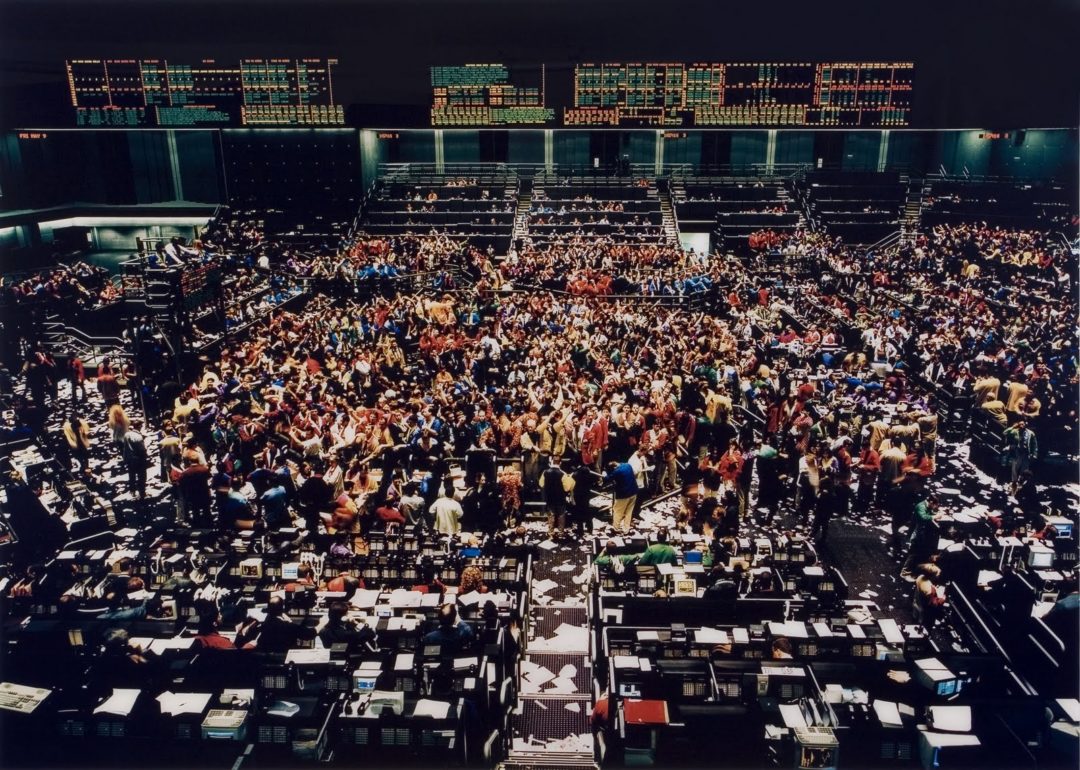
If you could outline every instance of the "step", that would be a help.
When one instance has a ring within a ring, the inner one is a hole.
[[[527,698],[521,697],[511,720],[514,739],[528,742],[527,748],[519,745],[516,751],[537,757],[555,756],[572,757],[592,757],[593,739],[590,723],[591,709],[586,701],[579,699],[553,698]],[[571,736],[577,736],[577,739],[566,740]]]
[[[544,754],[511,754],[509,758],[497,766],[501,770],[597,770],[598,766],[590,756],[581,755],[580,757],[567,756],[563,757]]]

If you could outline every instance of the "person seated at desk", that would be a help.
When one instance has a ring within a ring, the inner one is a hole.
[[[284,600],[278,595],[269,600],[266,610],[266,617],[259,627],[259,634],[256,644],[256,649],[262,652],[282,653],[299,646],[300,642],[313,640],[316,635],[315,629],[292,621],[285,613],[285,607]]]
[[[249,502],[240,491],[244,483],[242,478],[238,477],[229,480],[229,490],[223,494],[220,490],[217,497],[220,528],[226,530],[250,530],[254,528],[256,521],[256,517]]]
[[[661,528],[657,533],[657,542],[650,544],[642,553],[614,555],[609,554],[609,548],[616,548],[614,541],[608,541],[595,559],[593,563],[599,566],[610,566],[616,561],[620,562],[625,566],[633,564],[639,566],[653,566],[661,564],[675,564],[678,560],[679,555],[675,548],[668,544],[669,534],[667,528]]]
[[[359,625],[354,621],[346,617],[349,610],[348,605],[342,601],[335,601],[330,604],[325,624],[318,632],[318,637],[324,647],[329,648],[336,644],[345,644],[351,652],[363,645],[370,644],[375,641],[376,633],[366,625]]]
[[[468,565],[461,572],[458,594],[463,595],[475,591],[479,593],[488,593],[489,589],[483,580],[481,570],[476,565]]]
[[[283,589],[287,592],[305,591],[308,587],[314,587],[317,585],[315,579],[313,567],[308,563],[300,563],[297,569],[297,579],[286,584]]]
[[[946,602],[944,588],[941,584],[941,570],[937,565],[930,563],[925,563],[917,566],[915,570],[916,574],[913,599],[913,617],[915,621],[928,628],[935,624],[941,617],[942,609]]]
[[[445,591],[446,587],[437,576],[434,568],[430,562],[421,565],[420,583],[411,587],[410,590],[422,593],[433,593],[441,596]]]
[[[363,580],[346,572],[343,572],[325,582],[325,590],[332,592],[341,592],[345,594],[344,600],[348,602],[357,591],[364,588],[365,584]]]
[[[766,594],[776,592],[778,589],[776,577],[772,569],[765,567],[754,571],[751,581],[750,590],[750,594]]]
[[[657,531],[656,542],[649,545],[637,561],[638,566],[653,566],[661,564],[674,564],[678,561],[679,555],[678,551],[668,543],[669,533],[666,528],[662,528]]]
[[[120,628],[111,628],[104,633],[101,653],[95,662],[92,679],[100,682],[104,688],[145,686],[151,671],[150,660],[140,648],[131,644],[128,631]]]
[[[441,645],[444,654],[454,655],[462,651],[471,644],[474,638],[474,632],[468,624],[458,619],[456,605],[452,604],[444,604],[439,610],[439,627],[424,636],[423,641],[425,645]]]
[[[254,631],[256,624],[254,620],[250,620],[245,623],[235,637],[235,642],[222,635],[218,630],[222,621],[222,615],[213,601],[203,599],[198,601],[195,608],[198,616],[198,625],[194,643],[196,648],[230,650],[243,648],[247,642],[249,635]]]
[[[406,517],[403,514],[390,500],[385,500],[375,508],[375,513],[379,520],[387,524],[403,525],[407,523]]]
[[[724,568],[717,568],[708,576],[713,582],[704,591],[703,598],[711,600],[724,600],[731,601],[736,599],[746,586],[744,563],[738,562],[734,567],[730,574]]]
[[[793,659],[792,649],[792,645],[789,639],[785,637],[778,637],[772,641],[771,650],[771,659],[776,660],[789,660]]]
[[[123,621],[128,620],[138,620],[146,618],[148,614],[148,609],[146,599],[136,597],[144,597],[144,581],[138,577],[132,577],[122,581],[122,585],[118,586],[107,595],[108,607],[99,617],[103,620]]]

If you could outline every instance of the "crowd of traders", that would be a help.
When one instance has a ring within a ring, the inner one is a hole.
[[[0,276],[0,292],[5,303],[15,305],[33,302],[43,302],[56,308],[60,308],[70,303],[86,308],[94,308],[114,302],[120,298],[119,290],[109,279],[108,273],[105,269],[80,260],[71,264],[61,265],[26,276],[11,278]]]
[[[937,406],[924,381],[972,390],[977,407],[1002,419],[1010,445],[1005,459],[1020,518],[1005,509],[1002,528],[1037,527],[1041,504],[1031,468],[1040,450],[1039,415],[1075,416],[1075,305],[1045,297],[1020,319],[1004,311],[1032,290],[1022,282],[991,304],[991,277],[967,274],[948,239],[922,240],[912,248],[855,261],[855,252],[824,236],[803,232],[783,247],[819,260],[821,275],[787,283],[746,270],[737,260],[715,257],[710,267],[727,296],[721,313],[597,297],[557,295],[542,288],[498,292],[486,283],[447,295],[403,294],[360,301],[320,297],[256,323],[242,340],[223,346],[197,376],[159,397],[154,415],[161,478],[173,485],[179,519],[234,529],[282,529],[298,523],[345,534],[412,521],[447,534],[466,529],[493,533],[520,520],[523,498],[543,499],[556,530],[591,526],[590,498],[597,487],[610,485],[615,526],[628,529],[641,498],[678,487],[720,538],[736,534],[749,516],[810,521],[815,536],[826,539],[831,518],[882,508],[891,515],[895,540],[908,525],[908,567],[924,559],[932,511],[925,480],[936,472]],[[108,370],[98,372],[97,387],[109,387],[110,429],[129,470],[131,491],[141,494],[147,461],[141,425],[121,413]],[[439,266],[438,245],[405,239],[350,249],[413,269]],[[28,361],[26,374],[47,384],[29,389],[30,400],[58,404],[46,359]],[[81,417],[65,425],[65,439],[78,452]],[[516,465],[500,465],[496,458],[520,458]]]

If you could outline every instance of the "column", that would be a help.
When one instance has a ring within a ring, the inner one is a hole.
[[[435,172],[440,174],[445,172],[445,160],[443,138],[444,140],[444,131],[441,129],[434,129],[434,136],[435,166]]]
[[[169,129],[166,133],[167,150],[169,157],[169,162],[173,196],[174,200],[184,200],[175,131]]]
[[[879,149],[877,167],[877,172],[882,172],[886,170],[887,162],[889,140],[890,134],[890,130],[886,129],[881,131],[881,139],[879,145]]]

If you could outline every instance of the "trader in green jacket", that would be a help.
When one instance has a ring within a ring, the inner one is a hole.
[[[645,551],[639,554],[627,554],[611,556],[608,552],[608,543],[597,556],[594,563],[600,566],[609,566],[616,559],[626,565],[653,566],[661,564],[673,564],[677,563],[679,555],[678,551],[668,543],[669,533],[666,528],[661,528],[657,533],[656,541],[647,547]]]

